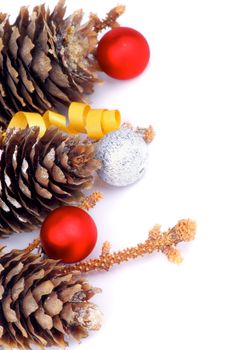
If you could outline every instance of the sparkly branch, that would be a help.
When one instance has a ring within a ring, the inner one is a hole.
[[[88,210],[87,211],[94,207],[97,203],[99,201],[102,199],[103,199],[103,194],[100,192],[94,192],[88,196],[83,198],[78,206],[79,207],[84,210]]]
[[[155,132],[152,126],[151,125],[147,128],[142,128],[140,127],[134,128],[132,124],[128,122],[124,122],[121,127],[126,128],[128,128],[132,130],[142,137],[147,144],[149,144],[153,141],[155,136]]]
[[[107,241],[103,243],[101,250],[101,255],[99,256],[103,257],[110,254],[110,243]]]
[[[144,141],[148,144],[149,144],[154,140],[155,134],[153,127],[151,125],[147,128],[141,128],[137,127],[135,131],[137,133],[143,137]]]
[[[25,247],[24,253],[25,251],[25,254],[29,254],[31,252],[36,248],[39,247],[40,243],[40,239],[38,238],[36,239],[34,239],[33,242],[28,245],[26,249]]]
[[[108,27],[114,28],[115,27],[119,26],[117,22],[118,17],[119,17],[123,14],[125,10],[125,6],[121,5],[119,5],[111,10],[107,15],[105,19],[101,21],[95,14],[91,14],[91,18],[94,22],[94,31],[98,33],[99,32]]]
[[[114,264],[120,264],[129,260],[132,260],[157,251],[163,252],[167,256],[169,260],[176,263],[180,263],[182,259],[179,252],[175,247],[178,243],[190,241],[194,239],[196,228],[195,222],[190,220],[181,220],[172,228],[163,233],[160,232],[160,226],[156,225],[149,233],[147,240],[143,243],[141,243],[134,247],[125,249],[121,251],[112,253],[109,252],[109,242],[104,243],[101,255],[97,258],[84,261],[74,265],[64,266],[57,270],[57,273],[68,273],[76,270],[85,273],[92,271],[106,270],[107,272]]]

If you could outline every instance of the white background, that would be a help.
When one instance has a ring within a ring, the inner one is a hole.
[[[103,289],[103,293],[94,299],[105,314],[102,330],[92,334],[81,343],[80,349],[85,350],[152,349],[163,350],[232,349],[231,327],[232,303],[231,274],[232,261],[231,248],[231,221],[232,175],[231,166],[232,70],[232,23],[231,18],[232,4],[230,0],[168,0],[140,1],[124,0],[127,10],[120,20],[122,25],[130,26],[142,32],[148,40],[151,48],[151,60],[148,68],[139,78],[125,82],[118,81],[107,78],[104,86],[99,86],[90,100],[94,107],[119,108],[124,121],[131,121],[135,125],[146,126],[152,123],[156,131],[155,141],[150,147],[150,163],[144,178],[134,186],[120,189],[104,186],[99,182],[96,188],[104,192],[105,199],[91,212],[99,229],[98,243],[92,255],[97,256],[102,242],[109,239],[114,250],[134,244],[145,239],[148,231],[156,222],[162,224],[164,229],[174,225],[180,219],[189,217],[197,221],[198,228],[195,242],[180,246],[185,260],[180,266],[172,265],[164,256],[155,255],[118,267],[107,273],[92,274],[89,278],[93,284]],[[115,0],[98,0],[67,1],[68,13],[82,6],[86,12],[93,11],[102,16],[112,7],[117,4]],[[12,20],[21,4],[37,4],[37,0],[9,0],[0,3],[1,10],[12,13]],[[7,242],[8,248],[25,246],[37,233],[12,236]],[[69,349],[76,349],[76,344],[72,339]],[[47,1],[52,8],[56,1]]]

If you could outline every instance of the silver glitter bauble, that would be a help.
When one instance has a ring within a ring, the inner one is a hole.
[[[102,167],[98,172],[99,176],[108,184],[116,186],[125,186],[133,183],[140,179],[144,173],[146,163],[148,156],[148,147],[143,138],[132,130],[127,128],[122,128],[116,131],[111,132],[105,136],[97,143],[96,150],[96,158],[102,161]]]

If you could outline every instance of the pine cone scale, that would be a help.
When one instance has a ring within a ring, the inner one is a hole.
[[[8,45],[9,51],[11,55],[11,56],[14,60],[14,62],[17,58],[18,47],[17,42],[17,41],[20,37],[19,29],[15,26],[14,27],[13,25],[12,30],[9,40]]]

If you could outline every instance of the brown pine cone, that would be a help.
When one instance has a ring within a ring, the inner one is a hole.
[[[98,32],[108,26],[112,27],[117,25],[116,19],[123,13],[125,7],[119,6],[109,12],[105,20],[101,22],[96,15],[91,15],[88,23],[82,24],[83,10],[76,11],[66,19],[64,17],[66,8],[64,6],[66,0],[60,0],[52,13],[44,5],[36,6],[30,15],[27,7],[22,7],[14,24],[9,24],[9,15],[0,12],[0,115],[3,121],[7,122],[13,114],[20,110],[29,111],[35,111],[41,113],[49,109],[63,112],[63,107],[69,105],[71,101],[83,101],[83,95],[92,93],[94,84],[97,80],[96,73],[98,66],[94,54],[97,44]]]
[[[43,137],[38,138],[39,129],[36,127],[21,130],[17,129],[9,129],[5,138],[0,133],[0,171],[1,175],[0,186],[0,237],[15,232],[31,230],[41,224],[45,216],[53,209],[61,205],[69,204],[77,204],[82,196],[82,190],[91,187],[94,179],[93,176],[96,170],[100,168],[100,162],[94,159],[94,145],[89,141],[81,141],[78,136],[70,136],[59,131],[54,127],[47,130]]]
[[[12,349],[30,349],[30,345],[34,344],[42,348],[53,345],[61,347],[68,345],[64,338],[71,335],[78,340],[88,335],[88,330],[97,330],[101,327],[102,315],[97,306],[88,300],[101,290],[92,287],[86,280],[81,277],[79,272],[72,272],[66,275],[57,273],[57,269],[61,266],[58,261],[44,258],[39,254],[34,254],[27,250],[14,250],[7,254],[2,255],[1,251],[3,247],[0,247],[0,346]]]

